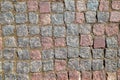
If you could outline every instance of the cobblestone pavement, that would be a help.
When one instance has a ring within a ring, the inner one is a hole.
[[[119,49],[120,43],[120,30],[119,32],[120,26],[120,0],[0,0],[0,80],[120,80],[120,47]]]

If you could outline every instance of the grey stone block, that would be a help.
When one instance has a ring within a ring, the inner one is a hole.
[[[67,36],[66,38],[67,42],[67,46],[74,47],[79,47],[79,37],[77,36]]]
[[[55,51],[55,58],[62,59],[67,59],[67,48],[56,48]]]
[[[98,0],[88,0],[87,7],[88,10],[96,11],[98,8],[99,4]]]
[[[4,78],[4,80],[16,80],[16,75],[12,73],[5,73]]]
[[[79,48],[68,47],[68,58],[74,58],[79,57]]]
[[[92,11],[87,11],[85,14],[86,19],[87,23],[95,23],[97,21],[96,16],[96,12]]]
[[[115,72],[117,69],[117,61],[115,60],[105,59],[105,70],[109,72]]]
[[[54,64],[53,60],[45,60],[47,61],[43,61],[43,71],[49,71],[54,70]]]
[[[11,60],[15,59],[15,55],[16,51],[14,48],[6,48],[4,49],[3,50],[3,58],[6,60]]]
[[[91,51],[90,47],[80,47],[80,51],[79,54],[81,58],[91,58]]]
[[[116,49],[106,49],[105,56],[107,58],[112,59],[116,59],[117,57],[117,53],[118,53]]]
[[[30,25],[29,28],[29,34],[32,35],[39,35],[40,31],[39,25]]]
[[[75,11],[75,1],[73,0],[64,0],[65,4],[65,6],[66,10],[73,11]]]
[[[38,72],[42,70],[42,62],[40,61],[33,61],[30,63],[31,67],[30,65],[31,72]]]
[[[53,59],[54,57],[54,50],[53,49],[49,49],[47,50],[42,50],[42,57],[43,61],[45,59]]]
[[[117,37],[113,36],[112,37],[108,37],[106,38],[107,48],[117,48],[118,46],[118,44]]]
[[[81,59],[80,62],[80,71],[90,71],[91,69],[91,60],[85,59]]]
[[[104,58],[104,50],[102,49],[92,49],[93,58],[95,59]]]
[[[16,39],[13,37],[6,37],[3,39],[5,39],[4,43],[5,47],[17,47]]]
[[[28,20],[27,14],[17,13],[15,16],[16,23],[26,23]]]
[[[54,29],[54,36],[57,37],[65,37],[66,31],[65,27],[63,26],[64,27],[60,26],[55,26]]]
[[[37,13],[33,12],[29,12],[29,22],[33,24],[37,24],[39,20],[39,17]]]
[[[19,47],[23,47],[24,48],[29,46],[29,38],[24,38],[26,37],[22,38],[21,37],[19,38],[18,39],[18,45]]]
[[[1,11],[8,11],[13,10],[14,7],[13,6],[12,2],[8,1],[2,1],[1,4]]]
[[[25,62],[21,61],[23,62],[17,62],[17,73],[19,73],[24,74],[29,73],[30,69],[29,67],[30,67],[29,63]]]
[[[3,66],[3,70],[6,74],[7,73],[11,72],[12,73],[14,69],[14,62],[12,61],[4,61]]]
[[[30,40],[30,47],[33,48],[37,48],[41,47],[41,45],[40,38],[38,37],[31,37]]]
[[[59,2],[53,2],[52,5],[52,12],[58,13],[62,13],[64,11],[64,7],[63,3]]]
[[[63,14],[53,14],[51,17],[52,24],[55,25],[60,25],[64,24],[63,18]]]
[[[17,36],[27,36],[28,34],[28,29],[27,25],[23,24],[19,25],[17,25],[16,28],[17,32]]]
[[[97,14],[98,22],[99,22],[103,23],[108,22],[109,18],[109,12],[98,12]]]
[[[18,49],[17,52],[18,58],[21,60],[29,60],[30,58],[30,54],[28,49]]]
[[[64,19],[65,23],[71,23],[75,21],[75,12],[71,12],[68,11],[64,12]]]
[[[69,36],[73,35],[77,35],[78,37],[79,33],[79,28],[77,24],[67,24],[67,35],[71,35]]]
[[[15,27],[14,25],[4,25],[6,26],[2,26],[2,32],[4,36],[9,36],[14,34],[15,32],[14,33]]]
[[[16,12],[20,13],[20,12],[24,13],[22,12],[26,12],[27,8],[26,2],[18,2],[15,4],[15,8]]]
[[[52,26],[42,26],[41,29],[41,35],[46,37],[47,36],[52,36]]]
[[[80,70],[79,61],[78,57],[77,59],[69,59],[68,64],[68,68],[75,70]]]
[[[92,69],[96,71],[97,70],[102,70],[104,68],[103,64],[103,60],[97,59],[95,61],[95,58],[92,62]]]
[[[84,34],[90,34],[92,30],[92,26],[89,24],[80,24],[79,29],[79,33]]]

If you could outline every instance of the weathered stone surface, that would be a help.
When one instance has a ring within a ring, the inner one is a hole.
[[[40,32],[39,26],[37,25],[33,25],[29,26],[29,34],[32,35],[38,35]]]
[[[90,34],[92,30],[92,26],[89,24],[80,24],[79,29],[79,33],[84,34]]]
[[[53,59],[54,57],[54,53],[53,49],[49,49],[47,50],[43,50],[42,53],[42,59]]]
[[[27,8],[27,6],[25,2],[18,2],[15,4],[15,8],[16,12],[19,12],[17,13],[22,12],[20,13],[26,12]]]
[[[52,36],[52,28],[53,30],[52,26],[45,26],[41,27],[41,35],[44,36]]]
[[[86,19],[87,23],[95,23],[97,21],[96,16],[96,12],[94,11],[87,11],[85,14]]]
[[[93,58],[96,59],[103,58],[104,56],[104,49],[92,49]]]
[[[87,9],[90,10],[96,11],[98,7],[99,3],[98,4],[98,0],[88,0],[87,5]]]
[[[29,20],[27,18],[27,14],[25,14],[17,13],[15,16],[16,23],[25,23]]]
[[[16,39],[13,37],[5,37],[4,40],[5,40],[4,43],[5,47],[17,47]]]
[[[16,51],[14,48],[6,48],[3,50],[3,54],[2,54],[4,59],[8,60],[12,60],[15,59],[15,55]]]
[[[28,29],[27,25],[23,24],[19,25],[17,25],[16,28],[17,32],[17,36],[27,36],[28,34]]]
[[[79,28],[77,24],[67,24],[67,35],[71,35],[69,36],[74,35],[78,35],[79,33]]]
[[[57,75],[57,80],[68,80],[68,76],[67,71],[61,71],[63,72],[58,72]]]
[[[33,24],[37,24],[39,20],[38,14],[33,12],[29,12],[29,22]]]
[[[68,57],[70,58],[74,58],[79,57],[79,49],[78,48],[68,47]]]
[[[14,62],[10,61],[4,61],[3,66],[3,71],[6,73],[13,72],[14,68]]]
[[[104,35],[105,31],[105,25],[103,24],[94,24],[93,29],[94,36],[95,35],[99,36],[100,35]]]
[[[97,59],[98,60],[93,60],[92,63],[92,69],[97,71],[98,70],[102,70],[104,68],[103,64],[103,60]]]
[[[94,48],[105,48],[105,37],[100,37],[102,36],[98,37],[98,36],[94,38]]]
[[[13,6],[12,2],[8,1],[2,1],[1,4],[1,11],[8,11],[13,10]]]
[[[18,46],[21,47],[28,47],[29,45],[29,38],[18,38]]]
[[[77,59],[69,59],[68,64],[68,68],[71,70],[80,70],[79,61],[78,57]]]
[[[64,10],[64,4],[60,2],[53,2],[52,5],[52,11],[56,13],[62,13]]]
[[[64,27],[60,26],[55,26],[54,29],[54,36],[57,37],[65,37],[66,31],[65,27],[63,26]]]
[[[67,63],[65,60],[57,60],[56,58],[55,63],[55,70],[58,71],[62,71],[66,69]]]
[[[42,70],[42,62],[40,61],[32,61],[30,64],[30,71],[33,72],[38,72]]]
[[[65,4],[65,6],[66,10],[73,11],[75,11],[75,1],[73,0],[67,1],[69,0],[64,0]]]
[[[80,68],[80,71],[87,71],[91,70],[91,64],[92,64],[91,60],[87,59],[81,59],[80,62],[80,66],[79,64]]]
[[[104,23],[109,21],[109,12],[99,12],[97,13],[98,21],[99,22]]]
[[[66,59],[67,57],[67,48],[56,48],[55,51],[55,58],[62,59]]]
[[[106,49],[105,56],[106,58],[113,59],[117,58],[117,55],[118,53],[116,49]]]
[[[2,32],[4,36],[9,36],[14,34],[15,26],[13,25],[4,25],[6,26],[2,26]]]
[[[14,22],[14,17],[12,12],[3,12],[5,13],[1,12],[0,15],[0,23],[3,24],[10,24]]]
[[[64,11],[64,19],[65,23],[71,23],[75,21],[75,12],[66,11],[65,13]]]
[[[116,60],[114,60],[106,59],[105,62],[105,70],[107,70],[109,72],[113,72],[117,70],[117,64]]]
[[[45,60],[47,61],[43,61],[42,65],[43,63],[43,71],[50,71],[54,69],[54,65],[53,60]]]
[[[114,48],[118,47],[117,37],[113,36],[111,37],[107,37],[106,40],[107,44],[107,48]]]
[[[26,49],[18,49],[17,52],[18,58],[21,60],[29,60],[30,58],[30,54],[28,50]]]
[[[25,62],[18,61],[20,62],[17,63],[17,73],[23,73],[21,74],[25,73],[29,73],[30,69],[29,67],[30,67],[29,63]]]
[[[30,47],[33,48],[37,48],[41,47],[41,45],[40,38],[38,37],[33,37],[31,38],[30,39]]]
[[[52,24],[57,25],[65,24],[64,23],[63,18],[63,14],[54,14],[51,16],[51,20]]]
[[[79,54],[81,58],[91,58],[91,52],[90,47],[80,47],[80,51]]]
[[[75,36],[67,36],[66,40],[67,38],[67,46],[74,47],[79,47],[79,37]]]
[[[51,10],[50,5],[51,7],[50,2],[46,2],[42,1],[44,2],[41,1],[39,4],[40,9],[40,13],[46,13],[51,12]]]

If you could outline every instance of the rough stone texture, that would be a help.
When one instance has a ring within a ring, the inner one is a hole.
[[[94,40],[94,48],[105,48],[105,37],[95,37]]]
[[[63,18],[63,14],[54,14],[51,16],[51,20],[52,24],[56,25],[60,25],[64,23]]]
[[[56,48],[55,51],[55,58],[62,59],[66,59],[67,57],[67,49],[65,48]]]
[[[67,36],[66,40],[67,38],[67,46],[75,47],[79,47],[79,37],[75,36]]]
[[[116,11],[112,11],[110,17],[110,21],[113,22],[119,22],[120,20],[120,12]]]
[[[0,80],[120,80],[120,23],[120,0],[0,0]]]
[[[107,37],[106,40],[108,49],[109,48],[114,48],[118,47],[117,37],[113,36],[111,37]]]
[[[89,46],[93,44],[93,40],[91,35],[81,35],[80,45],[83,46]]]
[[[45,26],[41,27],[41,35],[44,36],[52,36],[52,26]]]
[[[100,35],[104,35],[105,31],[105,25],[103,24],[94,24],[93,29],[94,36],[95,35],[99,36]]]
[[[91,56],[91,52],[90,47],[81,47],[80,50],[79,54],[81,58],[90,58]]]
[[[97,13],[98,21],[99,22],[103,23],[108,22],[109,18],[109,12],[99,12]]]
[[[89,23],[95,23],[97,19],[96,18],[96,12],[94,11],[88,11],[85,13],[86,21]]]
[[[6,25],[2,27],[3,35],[5,36],[9,36],[14,34],[15,26],[11,25]]]
[[[55,28],[54,26],[54,36],[57,37],[65,37],[66,30],[65,27],[60,26],[56,26]]]

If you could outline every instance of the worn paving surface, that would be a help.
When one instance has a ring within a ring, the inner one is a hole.
[[[120,26],[120,0],[0,0],[0,80],[120,80],[120,47],[119,49],[120,43],[120,35],[119,30]]]

